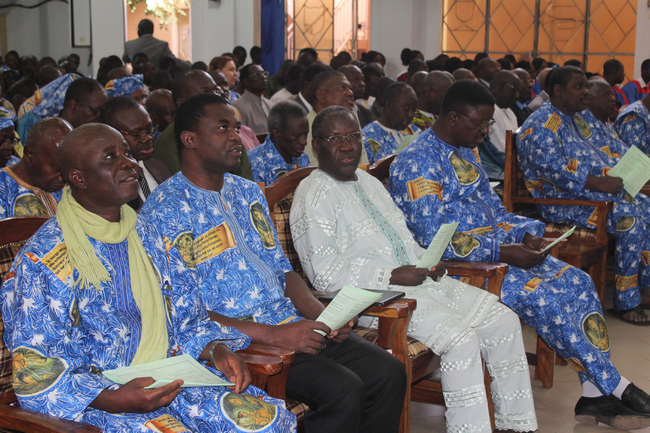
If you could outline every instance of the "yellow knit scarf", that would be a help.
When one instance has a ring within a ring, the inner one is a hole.
[[[138,234],[135,229],[137,218],[136,212],[126,205],[121,206],[120,222],[112,223],[99,216],[88,211],[79,204],[71,194],[69,186],[65,187],[57,212],[56,217],[62,232],[67,251],[67,256],[72,268],[78,270],[79,276],[73,284],[87,290],[91,285],[100,290],[102,282],[109,282],[112,278],[87,237],[91,237],[102,243],[118,244],[128,238],[128,252],[132,294],[141,314],[142,330],[139,345],[131,365],[141,364],[166,358],[169,345],[164,304],[160,284]]]

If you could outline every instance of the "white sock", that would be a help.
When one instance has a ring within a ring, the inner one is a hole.
[[[583,390],[583,397],[594,398],[595,398],[603,396],[602,392],[591,382],[587,381],[582,384]]]
[[[618,385],[614,391],[611,394],[618,398],[621,399],[623,393],[627,387],[631,382],[622,376],[621,379]]]

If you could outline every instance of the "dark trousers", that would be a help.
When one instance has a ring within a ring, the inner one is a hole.
[[[321,432],[326,433],[388,432],[393,433],[398,431],[399,421],[406,389],[406,374],[404,365],[385,350],[352,333],[345,342],[338,344],[328,341],[326,348],[319,355],[297,354],[290,368],[287,383],[287,396],[310,406],[310,411],[305,414],[304,425],[307,433]]]

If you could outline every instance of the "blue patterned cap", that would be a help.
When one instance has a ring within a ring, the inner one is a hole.
[[[0,130],[10,127],[14,127],[17,119],[16,118],[13,114],[4,109],[5,108],[0,107]]]
[[[143,74],[138,74],[133,76],[124,78],[116,79],[110,81],[106,84],[105,89],[110,99],[119,96],[130,96],[136,89],[140,88],[144,88],[143,78]]]
[[[71,83],[80,76],[73,73],[69,73],[60,77],[41,88],[34,94],[35,106],[32,112],[42,118],[57,116],[62,109],[66,92]]]

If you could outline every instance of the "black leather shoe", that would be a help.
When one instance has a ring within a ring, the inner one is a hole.
[[[634,410],[641,413],[646,414],[650,414],[650,396],[645,392],[636,386],[631,382],[626,388],[622,394],[621,400],[625,405]]]
[[[594,398],[581,397],[577,403],[575,409],[575,420],[581,423],[597,424],[599,422],[606,424],[618,429],[629,430],[640,429],[645,428],[650,426],[650,415],[638,412],[628,407],[620,400],[613,396],[602,396]]]

